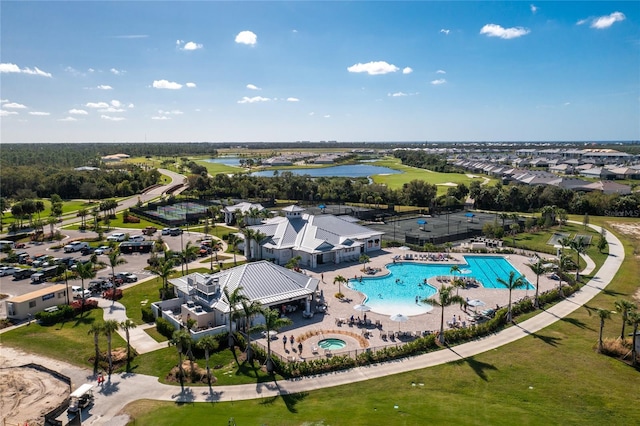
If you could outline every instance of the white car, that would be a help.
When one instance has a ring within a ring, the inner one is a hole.
[[[163,228],[161,232],[162,235],[170,235],[170,228]]]
[[[124,233],[114,233],[107,237],[107,241],[110,241],[121,242],[125,240],[126,236]]]
[[[14,267],[8,266],[3,266],[5,267],[0,267],[0,276],[5,276],[12,275],[17,271],[20,269]]]
[[[132,235],[134,236],[130,236],[129,241],[132,242],[141,242],[145,241],[145,239],[143,235]]]
[[[112,252],[112,248],[109,246],[104,245],[99,247],[93,252],[97,255],[99,255],[108,254]]]

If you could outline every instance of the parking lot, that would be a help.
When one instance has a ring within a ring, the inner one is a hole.
[[[71,257],[79,261],[89,259],[90,255],[84,255],[80,252],[67,253],[61,248],[54,250],[54,246],[58,247],[69,241],[96,237],[96,233],[88,231],[63,230],[62,234],[66,237],[60,242],[29,243],[25,248],[15,250],[19,252],[27,252],[31,258],[41,255],[48,255],[59,258]],[[36,284],[32,283],[30,277],[15,281],[12,275],[0,277],[0,293],[5,294],[11,297],[27,293],[54,285],[54,283],[47,281]],[[147,261],[151,254],[134,253],[121,255],[128,263],[115,267],[116,272],[130,272],[135,274],[140,281],[153,275],[150,271],[143,269],[148,266]],[[185,232],[183,234],[174,236],[168,235],[162,235],[163,241],[171,251],[180,251],[190,241],[195,244],[204,237],[201,233]],[[96,278],[107,278],[112,271],[109,265],[96,273]],[[113,233],[122,232],[128,232],[132,234],[138,234],[139,230],[114,230],[105,234],[105,238]],[[69,286],[81,286],[81,280],[69,278],[68,282]],[[4,303],[0,303],[0,318],[6,318]],[[98,255],[99,260],[108,264],[108,254]],[[155,240],[162,233],[159,229],[155,234],[147,239]],[[87,287],[90,280],[85,280],[85,287]]]

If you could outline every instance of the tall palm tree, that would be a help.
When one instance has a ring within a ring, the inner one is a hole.
[[[189,272],[189,262],[193,259],[197,257],[197,254],[199,250],[198,246],[194,245],[191,241],[188,241],[183,251],[182,250],[182,255],[185,265],[186,269],[186,273],[188,276]]]
[[[233,291],[229,291],[229,288],[225,286],[223,289],[223,294],[229,305],[229,316],[228,320],[229,326],[229,338],[228,342],[230,350],[231,350],[235,358],[235,349],[234,351],[235,340],[233,334],[233,330],[232,323],[234,319],[237,319],[236,313],[238,309],[238,305],[240,305],[242,301],[249,301],[248,297],[242,294],[243,287],[241,286],[236,287]]]
[[[208,382],[209,386],[211,386],[211,375],[209,363],[210,356],[210,352],[214,351],[218,349],[219,345],[218,341],[211,335],[206,335],[199,340],[196,344],[197,348],[204,350],[205,354],[206,366]]]
[[[182,365],[182,361],[183,349],[191,346],[192,338],[188,331],[181,329],[173,332],[172,337],[169,341],[169,345],[175,346],[177,350],[179,358],[179,362],[178,366],[179,370],[179,376],[182,391],[184,392],[184,376],[185,378],[184,370]]]
[[[246,354],[246,358],[251,364],[253,361],[253,349],[251,346],[251,341],[250,328],[251,318],[255,315],[261,312],[261,304],[255,301],[250,301],[247,299],[240,302],[242,308],[242,312],[245,320],[243,323],[243,330],[245,337],[247,341]]]
[[[92,262],[82,263],[81,262],[76,264],[76,272],[78,276],[81,280],[82,296],[81,301],[81,312],[84,312],[85,299],[84,294],[85,289],[84,280],[93,278],[96,276],[96,272],[94,270],[94,266]]]
[[[256,329],[266,331],[267,349],[267,358],[265,363],[266,365],[267,372],[272,373],[274,370],[274,366],[271,354],[270,341],[271,343],[270,332],[272,330],[276,331],[285,326],[292,324],[291,320],[287,318],[281,318],[280,314],[277,310],[273,310],[267,307],[266,307],[261,310],[265,320],[264,324],[259,325]]]
[[[427,298],[420,301],[423,303],[427,303],[433,306],[439,306],[441,309],[441,319],[440,332],[438,337],[440,345],[444,345],[445,341],[444,332],[444,311],[445,307],[458,303],[461,304],[466,302],[465,299],[460,296],[452,294],[454,286],[448,286],[443,284],[436,295],[431,298]]]
[[[88,211],[86,208],[82,208],[78,210],[77,217],[78,215],[81,219],[81,229],[85,229],[86,227],[86,216],[88,215]]]
[[[345,277],[341,275],[337,275],[334,279],[333,282],[334,284],[338,283],[339,289],[338,293],[341,293],[341,284],[346,284],[348,281]]]
[[[101,333],[102,335],[104,323],[101,321],[99,322],[92,322],[87,334],[93,335],[94,341],[95,356],[94,363],[94,372],[96,374],[99,363],[100,356],[99,341],[99,337]]]
[[[238,245],[240,240],[236,234],[229,234],[228,236],[227,243],[228,245],[231,249],[233,253],[234,265],[237,265],[236,257],[237,245]]]
[[[241,228],[241,232],[244,237],[245,251],[245,256],[247,260],[251,260],[252,258],[251,247],[252,241],[255,236],[255,231],[250,228],[246,227],[242,229]]]
[[[637,356],[638,358],[636,347],[637,349],[637,343],[638,327],[640,323],[640,313],[633,311],[628,313],[628,323],[633,326],[632,349],[632,365],[637,366]]]
[[[108,254],[109,264],[112,270],[112,276],[114,280],[114,286],[115,284],[115,267],[118,266],[128,263],[124,257],[120,256],[120,253],[118,249],[115,249]]]
[[[576,252],[576,283],[579,279],[580,265],[580,255],[586,253],[586,244],[585,246],[582,236],[570,242],[569,247]]]
[[[259,260],[263,259],[262,258],[262,245],[260,244],[267,236],[266,234],[259,231],[260,230],[255,230],[254,234],[253,239],[255,242],[255,248],[256,246],[255,254],[255,258]]]
[[[622,299],[620,299],[615,302],[615,306],[616,310],[622,314],[622,327],[620,337],[621,341],[625,339],[625,326],[628,321],[629,314],[637,309],[637,305],[630,301]]]
[[[464,284],[464,282],[456,280],[456,273],[460,273],[461,270],[459,266],[454,264],[450,268],[450,273],[453,274],[452,284],[456,287],[456,295],[458,295],[458,292],[460,287],[460,283]]]
[[[548,271],[543,266],[542,261],[539,257],[537,263],[531,264],[526,264],[533,272],[536,276],[536,286],[534,302],[534,307],[537,308],[539,307],[539,277]]]
[[[509,296],[507,318],[507,322],[512,322],[512,291],[518,288],[525,287],[527,284],[523,276],[516,277],[515,271],[510,271],[509,278],[508,280],[504,280],[499,277],[496,279],[498,283],[506,287],[509,291]]]
[[[151,272],[157,275],[162,278],[163,282],[163,292],[162,299],[166,300],[169,296],[168,277],[172,274],[173,270],[173,264],[172,260],[167,258],[166,255],[163,259],[159,259],[155,267],[151,269]]]
[[[603,347],[603,331],[605,323],[605,319],[606,320],[611,318],[611,311],[610,311],[606,309],[602,309],[598,308],[596,312],[600,320],[599,336],[598,343],[598,352],[602,353]]]
[[[112,336],[119,328],[120,324],[115,320],[105,320],[103,328],[103,332],[107,339],[107,355],[109,367],[108,371],[108,375],[109,381],[111,376],[113,368],[112,359],[111,346],[112,340]]]
[[[128,318],[120,323],[120,329],[125,331],[126,340],[127,344],[127,372],[129,372],[130,368],[131,353],[130,352],[131,348],[130,341],[130,329],[136,328],[138,326]]]
[[[570,261],[570,260],[569,256],[564,254],[565,253],[561,253],[558,262],[558,281],[559,281],[558,285],[559,293],[561,297],[564,297],[562,287],[562,279],[564,272],[568,269],[568,265]]]
[[[370,258],[369,256],[365,254],[361,254],[359,258],[359,261],[363,263],[363,272],[366,268],[366,264],[369,262]]]

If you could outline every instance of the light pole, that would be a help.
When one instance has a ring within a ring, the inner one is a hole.
[[[66,295],[67,305],[70,305],[70,302],[68,288],[67,268],[68,267],[65,267],[64,270],[65,281],[66,291]]]

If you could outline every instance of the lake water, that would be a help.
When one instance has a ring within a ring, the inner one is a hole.
[[[240,162],[241,158],[237,157],[217,157],[219,158],[215,158],[204,160],[210,163],[215,163],[222,164],[230,166],[240,167]]]
[[[277,170],[279,174],[286,171],[292,173],[295,175],[308,175],[312,177],[350,177],[354,178],[361,177],[368,177],[373,175],[392,174],[398,174],[402,172],[390,168],[365,164],[357,164],[353,165],[343,165],[311,169],[279,169],[264,171],[261,171],[252,173],[253,176],[273,177],[275,170]]]

